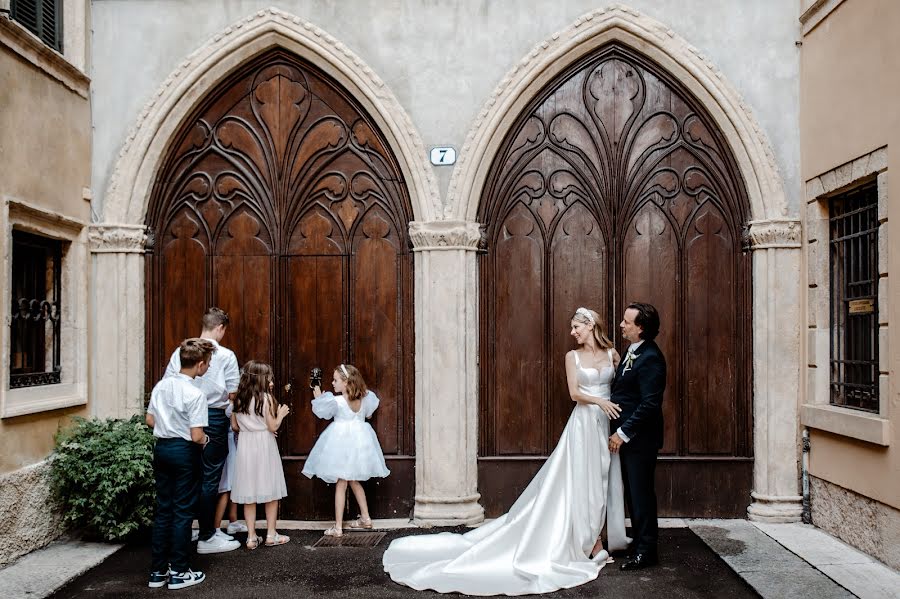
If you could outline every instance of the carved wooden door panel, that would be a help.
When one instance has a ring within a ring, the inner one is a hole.
[[[494,160],[481,201],[479,219],[487,227],[487,251],[480,256],[481,316],[479,487],[489,515],[506,511],[555,445],[572,408],[565,381],[564,356],[574,345],[568,330],[570,316],[580,304],[597,309],[621,353],[626,349],[617,326],[629,301],[647,301],[658,307],[663,325],[658,341],[668,360],[668,380],[664,406],[665,440],[657,476],[661,514],[688,516],[741,516],[748,502],[751,475],[749,259],[741,245],[741,231],[748,214],[746,194],[732,155],[703,107],[659,67],[627,48],[611,45],[575,65],[545,88],[518,119]]]
[[[326,75],[291,55],[276,50],[243,67],[215,90],[182,126],[156,181],[147,223],[155,237],[147,260],[148,346],[148,390],[165,367],[165,359],[182,338],[198,334],[200,314],[211,304],[227,310],[232,320],[224,343],[235,350],[241,364],[252,358],[273,364],[280,400],[293,408],[279,435],[289,493],[280,517],[303,519],[333,519],[332,490],[318,480],[310,481],[300,474],[305,458],[327,424],[311,414],[308,374],[313,365],[323,367],[325,387],[329,389],[332,369],[341,363],[355,363],[383,402],[372,421],[393,474],[387,481],[372,481],[369,496],[373,514],[380,517],[408,516],[414,491],[413,386],[413,336],[412,259],[407,232],[412,210],[398,164],[374,124],[358,103]]]

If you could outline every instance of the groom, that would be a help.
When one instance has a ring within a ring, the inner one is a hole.
[[[618,366],[611,390],[611,401],[621,406],[621,413],[610,425],[617,430],[609,439],[609,450],[614,453],[619,453],[626,486],[628,491],[633,540],[633,557],[621,565],[621,570],[638,570],[658,563],[657,544],[658,531],[657,504],[654,481],[657,456],[663,442],[662,400],[666,384],[666,364],[664,356],[654,340],[659,331],[660,323],[658,312],[651,304],[631,303],[626,309],[620,326],[623,337],[632,344]]]

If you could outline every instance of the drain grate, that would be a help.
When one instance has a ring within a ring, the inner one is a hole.
[[[386,536],[386,532],[345,532],[342,537],[332,537],[323,535],[319,540],[314,543],[311,547],[350,547],[369,548],[374,547]]]

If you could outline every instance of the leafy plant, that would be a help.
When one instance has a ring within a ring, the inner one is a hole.
[[[74,418],[72,426],[58,432],[55,439],[56,445],[50,468],[50,483],[55,497],[63,511],[64,524],[82,529],[107,540],[119,540],[152,523],[155,501],[155,489],[152,465],[154,441],[151,429],[146,426],[143,415],[136,415],[127,420]]]

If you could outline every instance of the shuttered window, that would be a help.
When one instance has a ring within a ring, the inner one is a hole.
[[[62,49],[62,18],[63,0],[12,0],[10,14],[12,19],[16,21],[40,38],[48,46],[61,53]]]

